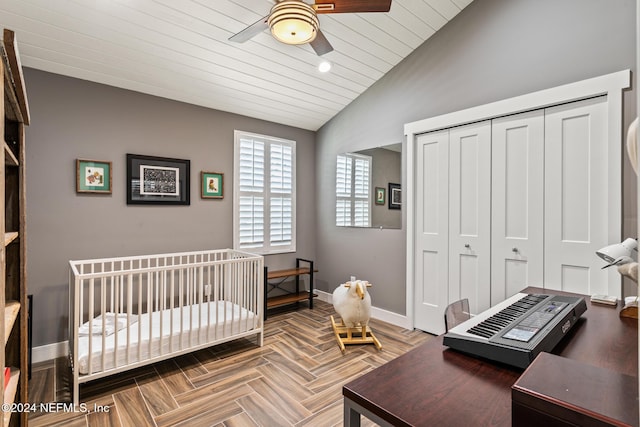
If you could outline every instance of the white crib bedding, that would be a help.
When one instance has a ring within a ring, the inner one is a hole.
[[[229,301],[217,301],[146,313],[138,315],[135,323],[105,337],[104,352],[102,348],[103,342],[102,335],[85,335],[79,337],[75,358],[75,362],[80,374],[89,374],[89,340],[91,340],[91,373],[94,373],[123,366],[195,346],[252,330],[258,325],[256,314]],[[127,342],[129,342],[128,360],[127,357]]]

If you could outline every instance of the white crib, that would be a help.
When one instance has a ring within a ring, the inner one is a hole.
[[[219,250],[74,261],[70,261],[69,291],[70,295],[69,338],[70,359],[73,373],[73,400],[78,405],[79,395],[79,384],[207,347],[239,338],[255,335],[259,346],[263,345],[263,256],[227,249]]]

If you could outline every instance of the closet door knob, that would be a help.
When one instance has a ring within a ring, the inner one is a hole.
[[[514,247],[513,249],[512,247],[512,252],[517,253],[519,252],[518,248]]]
[[[464,245],[466,247],[464,248],[470,249],[470,243],[469,245],[468,243]]]

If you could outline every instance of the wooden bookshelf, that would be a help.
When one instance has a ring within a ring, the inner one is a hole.
[[[28,356],[28,321],[26,275],[26,217],[25,184],[26,180],[25,163],[25,126],[29,124],[30,118],[23,75],[14,32],[6,29],[1,33],[0,52],[0,73],[3,77],[3,83],[0,87],[3,100],[2,109],[4,117],[2,121],[3,144],[4,148],[0,152],[4,158],[0,163],[0,175],[4,178],[0,182],[0,226],[4,233],[4,245],[0,245],[0,284],[5,291],[0,293],[0,310],[4,311],[4,316],[0,316],[0,329],[4,335],[4,351],[0,353],[0,366],[11,368],[11,376],[8,386],[2,389],[2,403],[28,404]],[[4,426],[28,426],[27,411],[20,413],[4,412],[3,416]]]

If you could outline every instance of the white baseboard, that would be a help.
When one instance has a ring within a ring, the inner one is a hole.
[[[68,353],[68,342],[65,341],[32,348],[32,363],[36,363],[41,362],[52,360],[56,358],[66,356]]]
[[[67,356],[68,352],[68,342],[65,341],[32,348],[32,362],[37,363],[52,360],[59,357]],[[380,308],[372,307],[371,312],[371,317],[378,320],[384,321],[391,324],[408,329],[410,328],[410,322],[406,316],[391,312]],[[322,291],[315,291],[319,300],[332,304],[332,294]]]

